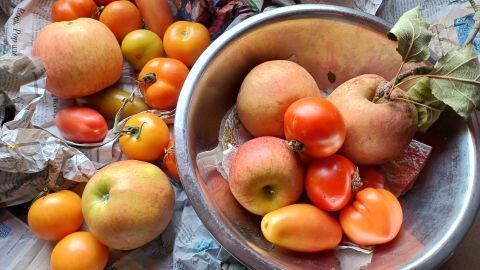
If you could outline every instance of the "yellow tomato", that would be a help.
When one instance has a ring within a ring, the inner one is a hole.
[[[129,33],[124,37],[121,45],[121,49],[124,56],[127,61],[131,65],[137,70],[141,70],[148,61],[152,59],[163,55],[163,47],[161,38],[156,34],[150,30],[142,29],[138,29],[140,30],[135,30]]]
[[[46,240],[59,240],[65,236],[77,230],[83,222],[83,217],[81,207],[81,200],[80,196],[73,192],[68,190],[64,190],[49,194],[36,200],[29,209],[27,220],[30,228],[39,238]]]
[[[59,241],[54,248],[51,254],[51,266],[52,270],[72,270],[76,269],[81,270],[85,269],[94,270],[103,270],[108,261],[109,253],[109,249],[95,238],[90,232],[76,232],[71,234],[70,234]]]

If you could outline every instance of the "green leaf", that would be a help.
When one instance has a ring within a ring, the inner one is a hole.
[[[430,78],[430,83],[431,93],[437,98],[455,110],[458,114],[467,119],[470,116],[471,112],[480,106],[480,64],[473,45],[471,44],[454,51],[450,52],[438,60],[432,72],[426,75]]]
[[[409,61],[418,62],[428,60],[430,56],[428,45],[432,37],[432,32],[428,29],[429,25],[421,16],[419,7],[417,7],[403,14],[387,35],[390,40],[398,41],[398,45],[397,50],[402,57],[404,62],[411,62]]]
[[[430,80],[427,76],[421,79],[414,85],[407,92],[409,99],[421,104],[424,106],[416,104],[416,108],[418,113],[418,130],[422,132],[427,131],[430,126],[437,120],[442,112],[446,106],[443,102],[439,100],[432,94],[430,86]]]

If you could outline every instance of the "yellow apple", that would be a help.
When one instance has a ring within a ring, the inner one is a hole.
[[[82,197],[82,211],[90,232],[102,243],[112,248],[122,250],[130,250],[141,246],[151,241],[163,232],[172,219],[174,204],[174,194],[173,189],[167,177],[160,168],[150,163],[134,160],[126,160],[112,163],[99,171],[90,179],[85,188]]]

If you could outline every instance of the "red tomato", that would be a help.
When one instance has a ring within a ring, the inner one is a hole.
[[[336,211],[340,210],[348,204],[352,195],[352,181],[355,175],[356,168],[352,162],[346,158],[340,155],[335,155],[325,158],[312,161],[308,168],[306,178],[306,191],[309,198],[315,205],[324,210],[329,211]]]
[[[102,141],[108,132],[108,127],[106,121],[100,113],[88,107],[68,107],[60,110],[55,117],[55,122],[63,137],[68,140],[79,143],[89,143]]]
[[[357,193],[356,198],[352,205],[345,207],[340,214],[340,223],[344,232],[352,242],[362,246],[368,246],[386,243],[394,239],[400,230],[403,219],[403,215],[401,206],[397,198],[391,193],[384,189],[367,188]]]
[[[152,108],[163,110],[173,109],[176,106],[181,89],[186,78],[189,72],[188,68],[180,61],[175,59],[158,57],[148,61],[142,69],[138,77],[139,83],[139,87],[144,95],[146,103]],[[149,74],[153,75],[153,79],[147,80]]]
[[[362,183],[361,189],[364,189],[368,187],[375,188],[385,188],[386,179],[385,178],[381,172],[380,169],[374,166],[359,166],[359,172]]]
[[[180,179],[176,160],[174,146],[174,139],[172,138],[171,137],[165,153],[164,160],[165,166],[167,169],[171,177],[172,177],[179,183]]]
[[[53,22],[68,21],[76,19],[82,17],[92,17],[97,11],[97,6],[93,0],[58,0],[53,4],[51,12],[51,17]]]
[[[290,105],[287,110],[284,117],[284,128],[286,139],[290,141],[300,142],[302,147],[305,146],[305,153],[311,157],[320,158],[330,156],[339,150],[345,140],[346,130],[343,118],[337,108],[329,101],[320,97],[307,97],[298,100]]]

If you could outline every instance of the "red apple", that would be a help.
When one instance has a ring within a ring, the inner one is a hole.
[[[52,23],[41,30],[35,41],[32,55],[40,57],[45,67],[47,76],[46,87],[48,91],[61,98],[74,98],[89,95],[99,91],[115,83],[121,76],[123,65],[123,56],[119,45],[113,33],[102,23],[96,20],[89,18],[80,18],[72,21],[68,21]]]
[[[229,185],[233,195],[240,204],[249,211],[255,214],[262,216],[272,211],[295,202],[298,200],[302,192],[304,183],[304,170],[302,165],[295,153],[288,148],[284,140],[274,137],[265,136],[253,139],[240,146],[237,153],[233,158],[229,173]]]
[[[132,160],[113,162],[99,171],[90,179],[85,188],[82,197],[82,211],[90,232],[102,243],[112,248],[122,250],[130,250],[141,246],[151,241],[163,232],[171,220],[173,214],[174,200],[174,194],[173,189],[166,175],[156,166],[147,162]]]

